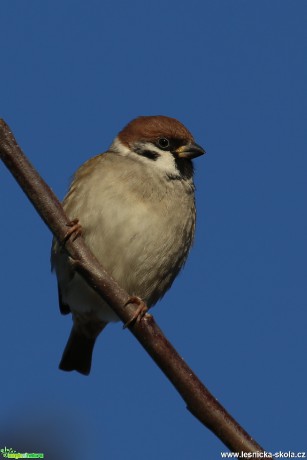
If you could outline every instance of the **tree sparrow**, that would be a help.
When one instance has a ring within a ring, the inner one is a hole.
[[[196,214],[195,206],[192,159],[206,152],[195,143],[192,134],[176,119],[163,116],[141,116],[130,122],[114,140],[108,151],[85,162],[76,172],[69,190],[63,202],[64,211],[71,220],[79,218],[85,242],[103,266],[131,296],[138,296],[151,308],[170,287],[185,262],[193,240]],[[93,348],[97,337],[108,323],[120,319],[107,304],[72,267],[67,254],[61,245],[54,238],[52,248],[51,262],[57,276],[60,310],[62,314],[72,313],[73,327],[59,367],[67,371],[75,370],[86,375],[90,372]]]

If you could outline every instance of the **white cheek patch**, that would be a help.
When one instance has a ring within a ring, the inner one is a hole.
[[[169,176],[180,176],[179,172],[176,165],[175,159],[171,152],[162,150],[157,147],[149,142],[139,143],[139,148],[145,151],[149,151],[157,154],[157,157],[154,159],[149,158],[145,155],[142,155],[131,150],[120,141],[117,136],[109,149],[123,156],[129,156],[135,158],[135,160],[143,163],[152,167]]]
[[[149,142],[147,143],[143,143],[142,146],[143,150],[148,150],[157,153],[157,157],[154,161],[140,155],[146,163],[151,162],[154,168],[155,167],[169,175],[178,175],[178,170],[176,166],[175,159],[170,151],[165,151],[160,149],[151,143]]]

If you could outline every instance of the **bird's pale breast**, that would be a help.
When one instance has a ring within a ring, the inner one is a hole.
[[[194,194],[192,181],[169,180],[147,167],[135,168],[133,160],[113,154],[102,154],[95,163],[91,160],[78,170],[69,192],[64,201],[64,208],[71,219],[78,218],[83,228],[83,235],[87,244],[104,267],[129,294],[139,296],[151,306],[163,295],[170,286],[184,263],[194,236],[195,220]],[[102,319],[115,320],[115,316],[90,287],[77,275],[73,275],[67,284],[67,279],[71,274],[64,255],[57,254],[53,259],[60,283],[64,278],[62,293],[64,301],[69,304],[72,310],[83,311],[99,309]]]

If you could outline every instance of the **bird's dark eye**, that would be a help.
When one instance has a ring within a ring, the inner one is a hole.
[[[159,138],[158,141],[158,146],[163,149],[167,149],[170,145],[170,141],[166,138]]]

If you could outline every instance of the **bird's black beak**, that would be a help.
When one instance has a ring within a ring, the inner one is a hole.
[[[192,159],[202,155],[206,153],[204,149],[202,147],[195,143],[190,143],[188,144],[180,147],[175,150],[177,151],[175,151],[179,158]]]

